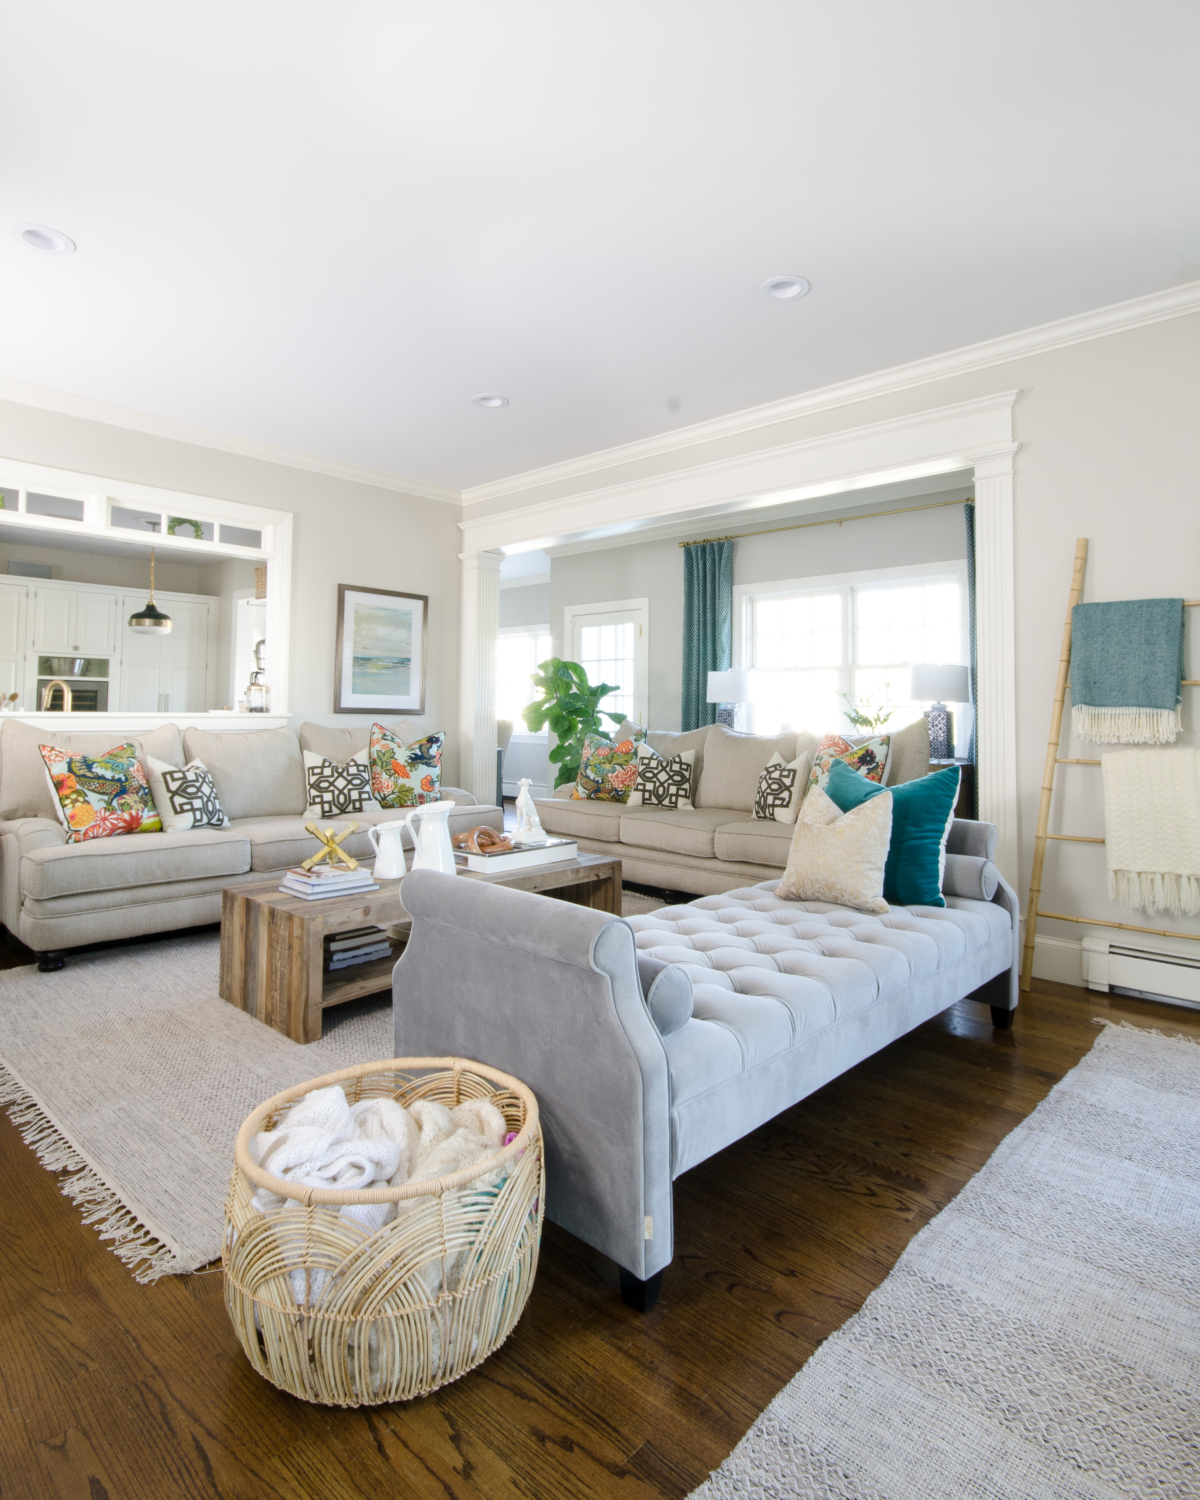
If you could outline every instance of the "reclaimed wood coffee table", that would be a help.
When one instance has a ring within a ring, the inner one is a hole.
[[[392,967],[404,946],[409,918],[403,907],[403,880],[383,882],[378,891],[310,901],[279,891],[278,879],[228,888],[223,893],[220,969],[220,997],[296,1041],[306,1043],[321,1038],[323,1009],[390,988]],[[458,877],[540,894],[620,915],[621,909],[621,860],[581,852],[574,860],[504,874],[481,875],[459,870]],[[333,973],[325,970],[325,939],[331,935],[369,925],[401,930],[389,935],[392,951],[388,956]]]

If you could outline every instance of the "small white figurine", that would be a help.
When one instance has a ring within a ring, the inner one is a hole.
[[[542,827],[529,790],[531,783],[530,778],[521,778],[518,784],[519,788],[515,806],[517,822],[515,832],[516,840],[523,843],[545,843],[547,837]]]

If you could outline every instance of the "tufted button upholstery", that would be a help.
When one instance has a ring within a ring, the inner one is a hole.
[[[774,896],[776,880],[629,918],[640,954],[683,967],[693,980],[693,1019],[665,1041],[674,1107],[803,1042],[838,1022],[1011,936],[1009,914],[996,904],[951,897],[946,908],[896,907],[878,917],[828,903],[785,901]]]

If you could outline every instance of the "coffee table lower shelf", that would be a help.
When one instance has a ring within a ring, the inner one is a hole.
[[[333,973],[326,968],[326,938],[363,926],[395,927],[408,921],[402,902],[403,880],[385,882],[378,892],[309,902],[280,891],[277,880],[226,888],[223,894],[220,979],[220,997],[302,1044],[321,1038],[323,1010],[390,989],[393,966],[405,947],[403,935],[393,941],[391,954]],[[504,874],[482,876],[460,870],[459,877],[537,893],[617,914],[621,911],[621,860],[583,853],[572,861]]]

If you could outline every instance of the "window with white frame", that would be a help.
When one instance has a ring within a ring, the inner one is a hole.
[[[496,712],[497,720],[511,720],[518,735],[528,733],[521,711],[537,697],[532,678],[540,663],[552,656],[551,638],[548,625],[501,628],[497,642],[497,667]]]
[[[788,728],[849,732],[844,694],[862,712],[892,711],[885,729],[896,730],[917,719],[927,706],[911,700],[911,667],[917,663],[962,664],[968,660],[965,561],[768,584],[740,585],[735,588],[735,660],[754,671],[754,700],[750,709],[750,727],[757,733],[776,733]],[[966,740],[968,713],[956,713],[956,730],[960,747]]]
[[[607,602],[566,608],[564,616],[564,639],[568,644],[566,655],[584,668],[591,684],[606,682],[617,690],[606,696],[599,705],[602,712],[616,714],[635,722],[646,722],[648,675],[648,599],[636,599]],[[613,727],[611,720],[603,719],[605,727]]]

